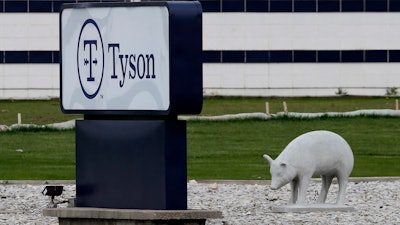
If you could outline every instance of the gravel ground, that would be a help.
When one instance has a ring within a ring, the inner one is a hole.
[[[373,181],[353,181],[349,183],[347,190],[346,205],[353,206],[357,209],[353,212],[292,213],[271,213],[271,207],[285,204],[288,200],[290,192],[288,185],[276,191],[270,190],[267,184],[247,184],[200,182],[192,180],[188,182],[188,207],[192,209],[209,209],[222,211],[224,218],[208,220],[207,225],[253,225],[276,224],[374,224],[400,224],[400,179]],[[0,224],[19,224],[29,225],[58,224],[57,218],[42,216],[42,209],[46,207],[49,198],[41,194],[45,184],[10,184],[0,184]],[[56,200],[64,200],[75,197],[75,184],[64,184],[64,193]],[[308,201],[312,203],[316,200],[321,184],[317,182],[313,182],[308,190]],[[332,204],[335,200],[338,185],[333,183],[327,201]],[[66,207],[66,203],[59,206]]]

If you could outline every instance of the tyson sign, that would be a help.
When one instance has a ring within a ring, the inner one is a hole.
[[[71,4],[64,5],[60,14],[61,74],[61,109],[67,113],[102,114],[172,115],[190,113],[200,113],[202,104],[202,82],[201,7],[199,2],[147,2],[143,3],[93,3]]]

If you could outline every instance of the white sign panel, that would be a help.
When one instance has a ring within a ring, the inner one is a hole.
[[[61,103],[64,110],[157,110],[166,111],[170,108],[169,61],[169,14],[166,6],[152,6],[150,7],[118,7],[64,8],[61,14],[61,51],[62,55],[61,68]]]

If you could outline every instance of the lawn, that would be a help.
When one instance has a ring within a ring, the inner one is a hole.
[[[270,106],[270,113],[283,112],[283,102],[287,103],[288,110],[291,112],[327,112],[331,111],[338,112],[352,111],[362,109],[395,109],[395,98],[381,97],[348,97],[312,98],[311,97],[299,98],[242,98],[238,97],[232,98],[216,97],[204,99],[203,108],[201,115],[217,115],[254,112],[265,112],[265,103],[268,102]],[[22,118],[22,123],[45,124],[65,121],[76,118],[82,118],[82,115],[67,114],[63,114],[60,109],[60,104],[58,99],[41,101],[27,101],[23,100],[7,101],[0,101],[0,124],[9,125],[17,123],[17,114],[21,112]]]
[[[75,179],[75,132],[72,130],[68,131],[42,131],[4,132],[0,133],[0,180],[64,180]]]
[[[322,129],[334,131],[344,137],[352,148],[355,158],[355,164],[352,175],[356,177],[373,176],[400,176],[400,141],[396,136],[400,133],[400,126],[397,118],[357,117],[353,118],[336,118],[307,120],[293,119],[283,119],[263,121],[259,120],[252,120],[221,122],[188,122],[188,174],[192,179],[270,179],[269,167],[261,156],[266,153],[275,158],[292,139],[305,132]]]
[[[266,112],[266,102],[269,102],[270,113],[275,113],[284,111],[283,106],[283,102],[286,102],[288,111],[293,112],[341,112],[352,111],[362,109],[395,109],[395,102],[396,98],[380,97],[345,97],[313,98],[309,97],[295,98],[230,98],[217,97],[211,98],[205,98],[201,115],[219,115],[231,113],[258,112]]]
[[[353,150],[355,157],[355,165],[352,176],[356,177],[365,176],[400,176],[400,144],[398,136],[400,132],[399,118],[389,117],[355,117],[347,118],[295,119],[282,118],[270,120],[243,120],[218,122],[194,121],[188,121],[188,179],[269,179],[268,166],[260,155],[267,153],[275,158],[293,138],[307,131],[325,129],[336,132],[344,137],[349,143]],[[32,131],[0,132],[0,180],[23,179],[75,179],[75,131],[53,131],[49,130],[37,131]],[[283,110],[281,102],[286,101],[289,111],[306,112],[348,111],[360,109],[374,109],[395,108],[395,98],[366,98],[346,97],[343,98],[205,98],[202,115],[216,115],[247,112],[264,112],[266,100],[270,103],[271,114]],[[66,115],[60,112],[58,100],[49,101],[0,101],[0,124],[10,125],[17,122],[17,113],[22,113],[22,123],[45,124],[64,121],[75,118],[82,118],[82,115]]]
[[[22,119],[22,123],[27,124],[44,124],[60,122],[76,118],[80,118],[84,116],[79,115],[69,114],[64,114],[61,112],[59,100],[53,99],[54,100],[36,101],[19,100],[11,101],[12,100],[4,101],[0,101],[0,124],[9,126],[18,122],[17,116],[20,112]]]

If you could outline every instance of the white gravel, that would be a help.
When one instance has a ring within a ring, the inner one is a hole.
[[[208,220],[207,225],[247,225],[284,224],[383,224],[400,224],[400,179],[393,180],[360,182],[351,181],[347,189],[346,204],[357,209],[353,212],[290,213],[272,213],[270,207],[285,204],[288,200],[290,192],[288,185],[276,191],[270,190],[268,185],[264,184],[207,183],[192,181],[188,181],[188,208],[193,209],[209,209],[222,211],[224,218]],[[49,198],[40,194],[45,185],[19,184],[0,184],[0,224],[19,224],[27,225],[58,224],[57,218],[42,216],[42,209],[46,207]],[[314,181],[308,189],[308,202],[314,202],[320,189],[320,183]],[[75,197],[75,184],[65,184],[63,195],[56,200],[64,200]],[[333,183],[327,201],[333,203],[336,197],[337,185]],[[59,206],[66,207],[66,203]]]

